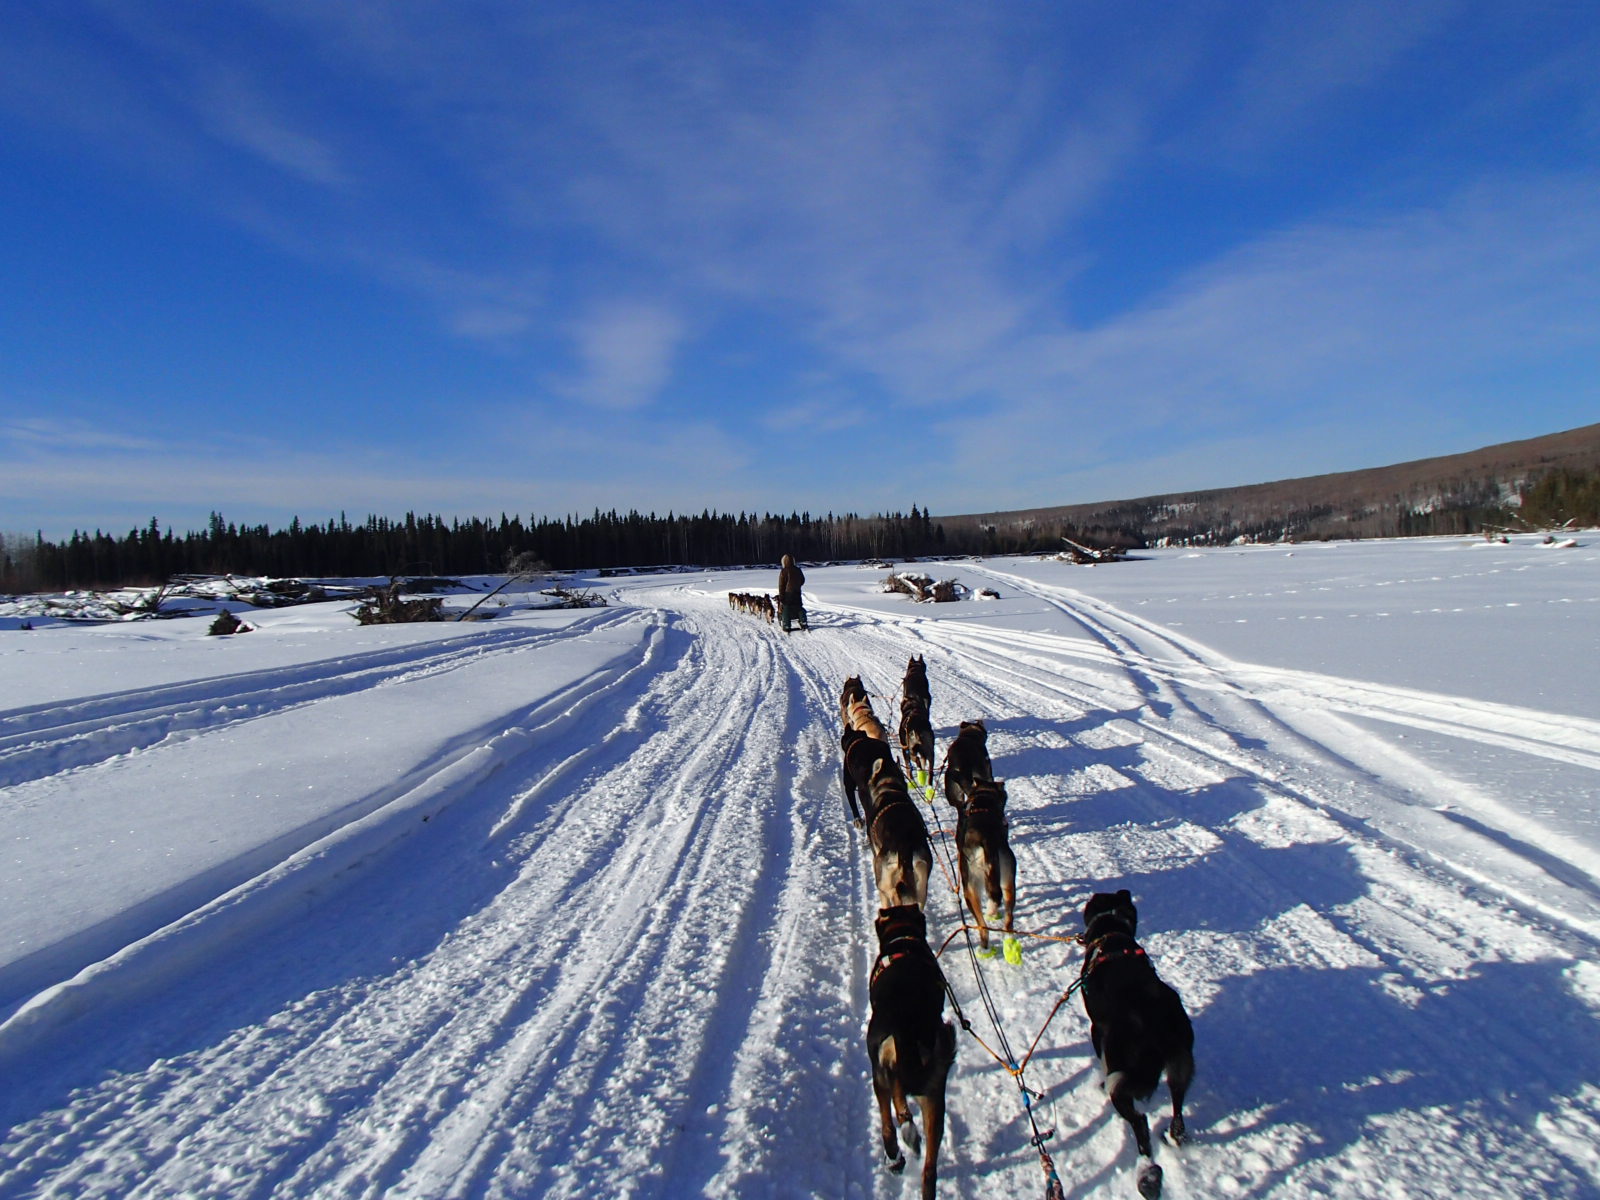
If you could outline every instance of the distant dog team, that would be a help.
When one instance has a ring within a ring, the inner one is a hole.
[[[765,620],[769,624],[775,622],[777,614],[777,608],[771,594],[751,594],[729,592],[728,597],[729,605],[734,611],[752,615]]]

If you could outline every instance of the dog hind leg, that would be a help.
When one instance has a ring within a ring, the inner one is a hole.
[[[904,1170],[906,1160],[900,1149],[896,1134],[896,1128],[892,1113],[892,1098],[885,1068],[876,1060],[873,1065],[873,1085],[880,1112],[880,1119],[882,1146],[889,1170],[897,1174]]]
[[[942,1141],[945,1120],[943,1087],[941,1083],[937,1094],[926,1095],[919,1098],[923,1122],[926,1133],[926,1144],[923,1154],[921,1193],[924,1200],[933,1200],[935,1193],[938,1154]]]
[[[963,889],[965,900],[980,933],[980,946],[983,951],[989,951],[989,929],[984,916],[982,899],[975,881],[970,878],[965,880]]]
[[[1167,1133],[1173,1143],[1180,1146],[1187,1140],[1187,1133],[1182,1111],[1182,1105],[1194,1073],[1194,1064],[1192,1051],[1184,1047],[1169,1059],[1166,1070],[1172,1106],[1172,1120]]]
[[[915,856],[913,863],[914,902],[921,908],[925,909],[932,863],[930,850],[924,845]]]
[[[945,771],[944,784],[946,800],[951,805],[959,810],[964,802],[965,794],[960,775],[949,767],[948,762]]]
[[[900,1138],[913,1154],[920,1154],[922,1150],[922,1139],[912,1117],[904,1087],[897,1075],[892,1084],[892,1092],[896,1117],[899,1123]]]
[[[1128,1075],[1120,1071],[1110,1073],[1106,1080],[1106,1088],[1109,1099],[1120,1116],[1131,1126],[1135,1138],[1138,1155],[1147,1159],[1153,1154],[1147,1117],[1138,1108],[1136,1095]]]
[[[989,871],[986,854],[980,845],[963,849],[960,860],[962,890],[966,903],[980,934],[980,947],[986,953],[989,949],[989,929],[984,910],[983,893],[988,886]]]
[[[1156,1200],[1162,1193],[1162,1170],[1150,1155],[1150,1121],[1134,1103],[1133,1089],[1128,1083],[1128,1077],[1120,1072],[1106,1076],[1106,1090],[1110,1095],[1110,1101],[1120,1117],[1133,1127],[1133,1141],[1139,1148],[1139,1173],[1134,1178],[1134,1185],[1145,1200]]]
[[[850,773],[848,762],[841,766],[840,777],[843,790],[851,811],[853,821],[859,827],[862,822],[861,812],[857,800],[854,781]]]
[[[954,1027],[949,1022],[941,1022],[933,1049],[931,1073],[926,1092],[920,1099],[926,1143],[923,1159],[921,1190],[922,1200],[933,1200],[935,1195],[938,1155],[942,1142],[946,1119],[946,1089],[948,1077],[956,1056],[956,1035]]]
[[[1153,1162],[1148,1119],[1137,1107],[1134,1089],[1127,1073],[1119,1071],[1107,1075],[1106,1086],[1108,1095],[1116,1111],[1132,1128],[1140,1161],[1137,1169],[1136,1186],[1144,1200],[1157,1200],[1161,1193],[1163,1174],[1161,1167]]]
[[[1008,844],[1003,846],[997,856],[999,860],[999,875],[1000,899],[1004,916],[1004,927],[1007,933],[1013,932],[1016,882],[1016,861],[1015,856]]]

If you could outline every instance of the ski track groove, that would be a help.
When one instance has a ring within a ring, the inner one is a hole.
[[[628,618],[622,613],[610,612],[558,630],[492,630],[443,642],[384,649],[312,663],[95,697],[63,706],[43,705],[0,712],[0,767],[12,785],[80,769],[181,738],[224,733],[240,725],[329,699],[381,687],[401,685],[555,642],[582,637]]]

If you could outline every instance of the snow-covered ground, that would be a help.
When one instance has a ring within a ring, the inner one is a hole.
[[[1145,947],[1194,1016],[1198,1065],[1185,1148],[1157,1145],[1170,1197],[1600,1197],[1600,703],[1600,547],[1438,540],[1164,552],[1094,569],[1019,558],[924,567],[1000,597],[926,606],[880,592],[883,570],[839,566],[809,571],[810,633],[788,636],[728,608],[727,591],[771,590],[776,573],[722,572],[595,581],[613,603],[590,611],[507,610],[489,623],[358,628],[343,602],[252,613],[253,633],[207,638],[205,619],[0,631],[0,1196],[904,1197],[916,1181],[883,1171],[864,1047],[874,899],[862,838],[845,820],[837,778],[839,685],[859,673],[889,714],[909,654],[927,656],[941,743],[963,718],[985,718],[997,771],[1008,780],[1023,930],[1066,937],[1091,891],[1130,887]],[[983,963],[1006,1038],[1020,1054],[1045,1027],[1025,1077],[1068,1196],[1133,1196],[1133,1147],[1099,1088],[1077,999],[1044,1023],[1081,962],[1070,943],[1029,937],[1022,967]],[[961,1036],[939,1194],[972,1198],[1044,1194],[1017,1084],[975,1037]],[[995,1046],[959,938],[943,961],[976,1033]],[[936,877],[928,915],[938,941],[958,928],[955,898]]]

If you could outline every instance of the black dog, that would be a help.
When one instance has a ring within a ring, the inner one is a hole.
[[[893,765],[893,751],[887,742],[872,737],[861,730],[847,728],[841,738],[842,761],[841,770],[841,781],[855,825],[860,828],[864,825],[863,810],[871,807],[870,781],[875,767],[881,761],[886,761]]]
[[[925,661],[922,656],[913,656],[908,660],[908,664],[902,683],[902,697],[907,698],[915,698],[921,701],[923,707],[931,712],[931,695]]]
[[[1160,1195],[1162,1169],[1153,1163],[1149,1124],[1135,1104],[1151,1098],[1164,1072],[1172,1099],[1171,1141],[1180,1146],[1187,1136],[1181,1109],[1194,1073],[1192,1025],[1176,992],[1159,979],[1144,950],[1136,942],[1137,911],[1128,889],[1091,896],[1084,909],[1086,959],[1080,977],[1085,1008],[1090,1020],[1092,1045],[1106,1073],[1105,1088],[1116,1111],[1132,1126],[1139,1155],[1146,1160],[1137,1177],[1140,1194],[1150,1199]]]
[[[986,918],[1002,920],[1005,933],[1012,934],[1015,904],[1016,860],[1008,840],[1008,824],[1005,813],[1007,798],[1002,782],[976,781],[958,817],[956,841],[962,892],[979,930],[982,951],[989,951],[989,927]]]
[[[880,1112],[882,1144],[891,1171],[898,1173],[906,1166],[896,1134],[897,1122],[908,1146],[916,1153],[919,1141],[906,1099],[913,1096],[919,1100],[925,1137],[921,1194],[924,1200],[934,1198],[938,1155],[944,1130],[946,1082],[957,1052],[954,1026],[942,1019],[946,984],[935,956],[926,941],[926,918],[917,906],[905,905],[881,909],[875,923],[880,949],[870,980],[871,1015],[866,1035],[874,1089]]]
[[[960,721],[958,733],[947,750],[944,770],[946,800],[959,809],[965,804],[967,795],[976,781],[993,779],[992,766],[987,749],[987,736],[985,724],[980,721]]]
[[[919,698],[907,694],[902,700],[898,739],[908,767],[913,772],[919,787],[928,787],[933,769],[934,749],[934,735],[926,704]]]

